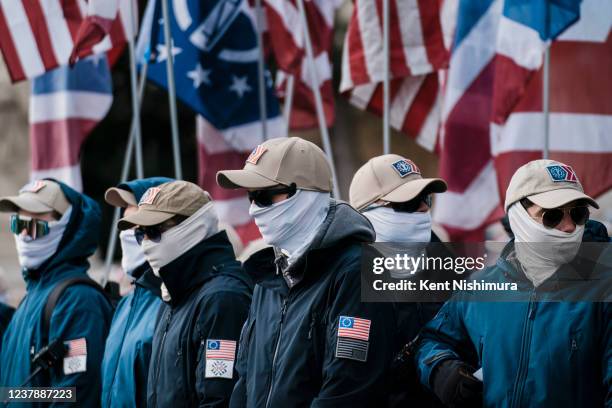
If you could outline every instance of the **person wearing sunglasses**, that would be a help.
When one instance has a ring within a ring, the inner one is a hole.
[[[101,407],[146,407],[148,369],[150,364],[152,341],[158,311],[161,304],[160,278],[154,275],[135,236],[134,229],[122,230],[119,236],[122,254],[121,263],[122,269],[132,280],[133,290],[121,299],[116,308],[106,342],[102,364],[102,390]],[[122,216],[129,216],[138,210],[138,202],[147,189],[173,180],[165,177],[154,177],[127,182],[106,190],[105,201],[112,206],[120,208]]]
[[[610,407],[612,391],[612,306],[596,297],[586,297],[595,289],[609,295],[611,255],[607,246],[596,252],[588,251],[588,257],[582,257],[581,248],[590,206],[598,209],[598,204],[586,194],[572,166],[550,160],[534,160],[522,166],[514,173],[507,189],[504,205],[514,237],[505,247],[495,265],[483,270],[480,276],[491,281],[514,282],[519,290],[496,302],[470,299],[467,293],[456,293],[457,298],[446,302],[436,317],[424,328],[416,356],[420,378],[423,385],[433,391],[444,404],[461,407],[483,406],[550,407]],[[605,231],[601,241],[609,241]]]
[[[92,286],[79,284],[68,287],[61,295],[55,304],[47,327],[40,323],[45,320],[44,308],[51,293],[67,279],[86,277],[89,266],[88,259],[96,250],[101,227],[101,214],[98,204],[90,198],[55,180],[47,179],[33,181],[21,189],[18,195],[0,199],[0,211],[12,213],[10,226],[15,238],[18,255],[26,285],[27,292],[12,318],[2,340],[0,359],[0,385],[14,387],[76,387],[79,403],[85,406],[99,406],[101,384],[100,369],[105,340],[112,319],[112,306],[104,294]],[[35,369],[31,359],[53,341],[63,343],[66,353],[56,365],[28,379]]]
[[[393,308],[389,304],[361,303],[360,295],[361,244],[374,241],[374,232],[369,222],[348,204],[331,199],[332,184],[331,169],[322,150],[312,143],[298,137],[271,139],[255,148],[241,170],[225,170],[217,173],[217,182],[222,187],[232,189],[242,188],[248,191],[251,214],[266,243],[271,246],[253,254],[243,264],[246,271],[256,282],[251,309],[241,337],[238,370],[240,377],[233,392],[230,407],[377,406],[386,396],[386,374],[392,358]]]
[[[241,327],[246,319],[251,299],[252,283],[237,261],[231,244],[225,231],[220,231],[214,204],[209,194],[193,183],[182,181],[172,181],[148,188],[139,200],[136,212],[126,212],[118,224],[120,231],[134,230],[134,236],[154,274],[161,279],[161,294],[163,301],[153,339],[147,382],[147,406],[160,407],[226,406],[237,378],[234,366]]]

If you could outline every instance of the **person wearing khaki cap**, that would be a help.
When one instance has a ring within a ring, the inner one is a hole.
[[[76,387],[79,403],[85,406],[98,406],[100,399],[100,368],[105,339],[112,319],[112,306],[100,287],[87,276],[89,265],[88,259],[97,249],[101,226],[101,214],[98,204],[92,199],[53,179],[34,180],[22,188],[18,195],[0,198],[0,211],[12,213],[10,227],[13,232],[27,292],[12,318],[2,339],[0,350],[0,385],[10,387]],[[43,355],[54,363],[50,367],[41,365],[35,355]],[[43,350],[55,349],[52,360]]]
[[[489,282],[499,282],[517,285],[510,295],[513,301],[485,302],[462,297],[446,303],[435,318],[423,329],[416,357],[420,378],[423,385],[433,391],[443,403],[453,406],[597,407],[610,406],[612,391],[612,308],[609,300],[611,253],[609,246],[601,245],[596,252],[586,243],[584,253],[580,252],[590,207],[597,207],[598,203],[585,193],[574,169],[569,165],[551,160],[534,160],[518,168],[509,183],[504,204],[515,239],[507,244],[495,265],[483,270],[478,277]],[[608,241],[605,232],[600,240]]]
[[[252,281],[244,274],[225,231],[219,231],[219,223],[211,196],[196,185],[186,181],[172,181],[147,189],[139,200],[137,210],[119,219],[118,226],[122,231],[134,228],[134,233],[154,274],[162,280],[161,291],[164,302],[160,310],[158,324],[154,334],[147,386],[147,405],[159,407],[223,406],[227,404],[237,376],[234,365],[241,328],[247,316],[251,299]]]
[[[393,310],[390,304],[360,303],[360,280],[361,244],[374,241],[374,232],[369,222],[348,204],[331,199],[332,184],[330,167],[323,152],[315,144],[299,138],[269,139],[254,149],[241,170],[226,170],[217,173],[217,183],[226,188],[242,188],[248,190],[250,211],[268,247],[252,254],[243,264],[246,271],[256,282],[250,315],[245,327],[238,364],[240,378],[232,394],[231,407],[267,406],[271,407],[373,405],[386,398],[384,380],[392,355]]]

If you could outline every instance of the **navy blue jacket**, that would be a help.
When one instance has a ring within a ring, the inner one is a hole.
[[[0,303],[0,346],[1,348],[1,343],[2,337],[14,313],[15,309],[3,303]]]
[[[147,390],[146,390],[153,335],[158,311],[161,304],[160,291],[161,280],[155,276],[146,261],[131,274],[134,279],[134,290],[120,301],[115,312],[107,340],[102,365],[102,407],[146,407]],[[132,181],[118,185],[118,187],[132,192],[138,202],[148,188],[172,181],[172,179],[160,177],[156,177]]]
[[[237,261],[226,233],[222,231],[204,240],[172,262],[160,269],[160,275],[171,297],[170,303],[163,303],[154,337],[148,380],[148,407],[226,407],[238,374],[234,370],[235,351],[231,347],[237,347],[241,328],[247,316],[251,300],[252,284]],[[219,359],[211,353],[218,349],[226,350],[227,358]]]
[[[475,367],[482,367],[484,378],[484,407],[612,407],[612,305],[608,303],[586,302],[557,302],[541,301],[557,294],[556,283],[572,270],[566,266],[561,268],[550,278],[536,289],[512,259],[513,243],[509,243],[496,265],[483,271],[485,279],[489,282],[515,282],[522,293],[527,293],[530,300],[521,302],[493,302],[469,301],[469,293],[456,293],[456,299],[447,302],[422,332],[420,345],[416,355],[421,382],[430,389],[434,383],[432,374],[440,363],[449,359],[462,359]],[[600,255],[598,270],[609,275],[610,271],[601,269],[612,266],[612,251],[607,249]],[[598,279],[599,274],[594,272],[591,278]]]
[[[50,373],[37,375],[28,386],[76,387],[76,397],[80,405],[91,407],[99,406],[101,386],[100,369],[105,339],[108,332],[112,316],[112,307],[106,297],[96,289],[85,285],[74,285],[67,288],[59,299],[51,317],[48,340],[41,329],[44,305],[50,292],[57,283],[67,278],[86,275],[89,265],[87,258],[95,252],[99,235],[101,218],[99,206],[90,198],[60,183],[63,192],[72,206],[71,217],[56,253],[36,270],[23,270],[27,292],[25,297],[15,313],[4,336],[0,359],[0,385],[5,386],[21,386],[33,369],[30,358],[51,340],[60,339],[65,342],[85,338],[86,348],[86,371],[65,375],[62,363]],[[72,405],[57,403],[50,406]],[[46,406],[50,404],[37,404]]]
[[[388,303],[360,303],[360,274],[362,243],[374,241],[374,232],[368,220],[347,204],[331,201],[327,217],[306,253],[282,273],[277,273],[273,249],[267,248],[255,254],[245,262],[245,270],[254,277],[256,283],[251,310],[241,338],[238,361],[239,380],[232,395],[231,407],[350,407],[381,406],[387,398],[386,377],[394,351],[397,319],[392,305]],[[358,318],[371,323],[365,342],[354,342],[338,336],[339,325],[350,326],[351,317],[354,325]],[[282,274],[288,275],[295,284],[290,289]],[[365,346],[366,352],[360,352],[360,346]]]

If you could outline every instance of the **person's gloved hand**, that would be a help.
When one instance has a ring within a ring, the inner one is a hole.
[[[437,397],[446,405],[450,407],[478,407],[482,406],[482,395],[483,383],[472,375],[475,369],[469,365],[459,360],[453,359],[442,361],[433,374],[433,390]]]

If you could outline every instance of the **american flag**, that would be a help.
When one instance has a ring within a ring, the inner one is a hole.
[[[440,91],[437,71],[448,64],[448,52],[445,44],[442,18],[452,19],[452,14],[442,14],[440,1],[390,0],[390,74],[391,78],[390,115],[391,126],[415,138],[418,143],[429,150],[434,150],[439,125]],[[355,0],[353,14],[348,27],[344,45],[340,91],[348,96],[352,104],[361,109],[368,110],[378,114],[382,114],[382,83],[384,79],[383,66],[384,62],[382,18],[382,0]]]
[[[265,0],[264,4],[266,11],[268,29],[272,53],[279,67],[277,74],[277,88],[281,97],[285,99],[288,85],[288,76],[292,75],[294,79],[294,89],[290,117],[290,129],[306,129],[318,126],[313,89],[315,85],[312,80],[310,66],[305,56],[305,40],[302,22],[296,0]],[[327,126],[331,126],[334,121],[334,97],[332,81],[332,73],[331,54],[333,46],[333,28],[335,12],[342,2],[341,0],[314,0],[312,1],[303,1],[312,44],[318,82],[323,101],[325,117]]]
[[[97,54],[79,61],[73,68],[62,66],[33,79],[29,110],[31,161],[31,179],[39,179],[50,177],[63,181],[77,190],[82,190],[82,185],[79,158],[82,143],[93,129],[106,115],[113,101],[112,80],[106,56],[102,54]]]
[[[31,79],[59,66],[67,64],[76,41],[79,28],[87,13],[87,3],[83,0],[0,0],[0,47],[12,81],[16,82],[25,79]],[[81,56],[108,51],[113,47],[125,43],[127,34],[131,29],[131,20],[124,15],[125,7],[121,6],[118,17],[110,28],[110,34],[101,41],[83,52]]]
[[[65,357],[73,357],[87,355],[87,349],[86,338],[78,338],[80,339],[71,340],[64,343],[69,348]]]
[[[226,340],[215,340],[208,339],[206,342],[206,358],[209,359],[235,360],[236,345],[236,341]]]
[[[339,318],[338,333],[338,337],[347,337],[356,339],[361,340],[368,341],[371,322],[370,320],[355,317],[341,316]]]

